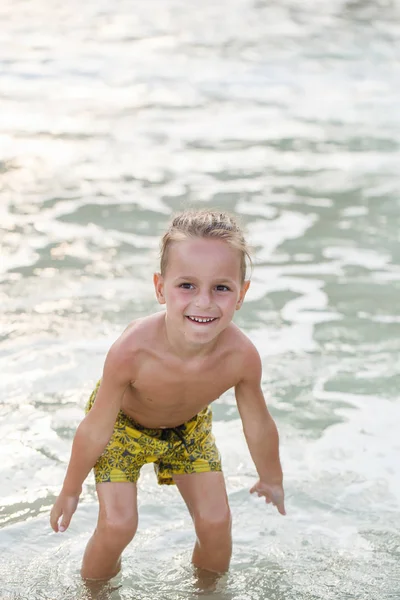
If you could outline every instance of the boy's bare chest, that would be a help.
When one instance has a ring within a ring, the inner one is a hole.
[[[132,417],[145,426],[152,427],[171,427],[185,422],[236,384],[235,375],[228,365],[219,364],[218,368],[210,362],[193,366],[189,365],[181,368],[167,362],[149,361],[139,369],[134,385],[128,390],[125,396],[124,408]]]

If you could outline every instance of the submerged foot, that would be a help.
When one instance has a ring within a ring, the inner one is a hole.
[[[226,573],[219,573],[206,570],[198,567],[194,567],[194,572],[195,580],[194,585],[197,590],[203,592],[212,592],[216,591],[218,584],[222,582],[226,577]]]
[[[118,600],[120,597],[119,593],[115,594],[123,585],[119,582],[119,573],[117,575],[110,579],[105,580],[83,579],[83,585],[85,592],[85,600],[112,600]]]

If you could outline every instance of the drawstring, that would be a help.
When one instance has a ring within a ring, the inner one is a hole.
[[[173,431],[183,444],[188,454],[190,454],[186,441],[182,432],[181,429],[184,426],[177,426],[179,427],[175,427],[171,428],[171,431]]]
[[[188,454],[190,454],[190,452],[186,441],[184,436],[182,432],[182,427],[183,429],[184,425],[180,425],[180,426],[168,428],[163,428],[162,430],[161,439],[165,440],[167,435],[170,431],[174,432],[175,434],[184,446]]]

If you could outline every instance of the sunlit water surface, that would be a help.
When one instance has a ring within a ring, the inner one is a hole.
[[[194,537],[189,517],[176,489],[158,488],[151,467],[144,469],[140,482],[140,531],[125,553],[123,573],[101,595],[112,600],[186,600],[200,596],[224,600],[398,600],[400,596],[400,440],[399,432],[400,270],[399,266],[400,6],[394,1],[312,2],[252,0],[185,2],[177,0],[60,2],[3,0],[0,7],[0,220],[2,231],[1,339],[0,600],[77,600],[89,597],[78,576],[82,552],[96,521],[97,505],[91,476],[68,533],[56,536],[48,526],[48,513],[62,482],[74,432],[109,346],[130,320],[157,310],[150,277],[157,266],[157,242],[172,212],[188,205],[226,208],[240,214],[255,252],[253,283],[237,322],[259,348],[264,367],[263,388],[280,430],[288,512],[285,519],[247,492],[256,479],[231,391],[215,404],[215,431],[222,455],[234,522],[234,551],[231,570],[213,592],[199,591],[189,563]]]

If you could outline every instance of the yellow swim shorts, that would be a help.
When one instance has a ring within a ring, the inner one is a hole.
[[[212,410],[208,407],[185,423],[175,428],[157,429],[145,428],[120,411],[117,418],[112,436],[106,448],[94,466],[95,479],[96,483],[109,482],[131,482],[136,483],[139,477],[141,467],[147,463],[153,463],[159,484],[174,484],[173,475],[218,471],[222,471],[220,455],[212,431]],[[90,409],[94,402],[100,384],[100,380],[91,395],[86,407],[86,414]]]

